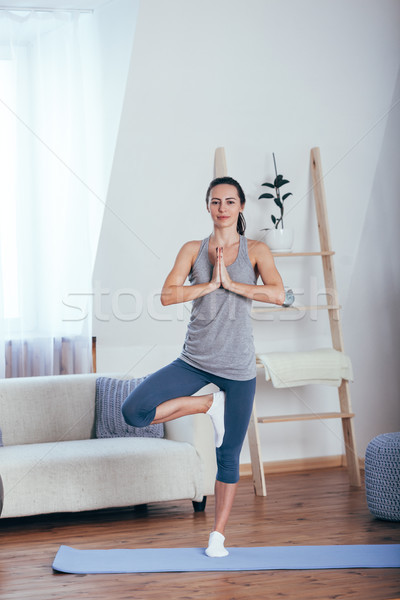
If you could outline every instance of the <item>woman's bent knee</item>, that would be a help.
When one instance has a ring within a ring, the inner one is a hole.
[[[154,407],[150,410],[143,407],[138,396],[137,398],[133,391],[126,399],[122,405],[121,410],[123,418],[128,425],[135,427],[147,427],[154,419],[155,411]]]

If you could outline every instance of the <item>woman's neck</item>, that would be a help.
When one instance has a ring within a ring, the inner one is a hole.
[[[226,247],[231,246],[238,243],[240,238],[239,234],[235,228],[235,230],[223,229],[215,229],[211,235],[211,244],[217,247],[221,246]]]

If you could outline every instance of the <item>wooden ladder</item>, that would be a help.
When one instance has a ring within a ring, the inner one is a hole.
[[[284,308],[278,307],[261,307],[253,308],[254,312],[268,312],[298,310],[308,311],[313,310],[327,310],[329,317],[332,346],[337,351],[344,352],[344,348],[340,313],[333,259],[334,253],[331,247],[329,228],[320,152],[319,148],[312,148],[311,153],[311,167],[316,211],[320,243],[320,252],[272,253],[278,257],[296,257],[321,256],[327,301],[326,305]],[[338,390],[340,408],[340,412],[302,414],[296,415],[285,415],[269,417],[257,417],[255,402],[248,430],[248,435],[255,493],[260,496],[266,496],[266,490],[265,477],[258,429],[258,425],[264,423],[299,421],[321,419],[341,419],[350,484],[356,487],[361,486],[359,463],[356,448],[353,419],[354,415],[352,411],[349,384],[347,380],[343,380]],[[215,154],[214,171],[215,177],[227,174],[225,153],[223,148],[218,148]]]

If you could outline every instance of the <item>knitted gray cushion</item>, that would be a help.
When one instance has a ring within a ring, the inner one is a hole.
[[[163,424],[156,424],[141,428],[131,426],[126,423],[122,415],[121,408],[123,402],[127,397],[146,377],[139,378],[128,380],[123,380],[106,377],[99,377],[96,381],[95,427],[97,438],[124,437],[156,437],[160,438],[164,436],[164,428]]]
[[[400,521],[400,432],[382,434],[376,437],[368,444],[365,457],[365,479],[367,502],[369,510],[375,517],[386,520],[393,521]]]

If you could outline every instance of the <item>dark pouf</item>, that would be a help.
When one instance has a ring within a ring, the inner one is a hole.
[[[365,479],[367,503],[370,511],[376,518],[392,521],[400,521],[400,432],[382,434],[374,438],[367,446],[365,458]]]

